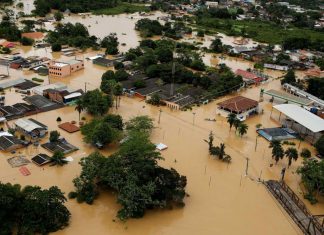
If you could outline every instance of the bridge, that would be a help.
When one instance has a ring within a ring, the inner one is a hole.
[[[324,215],[312,215],[305,205],[286,183],[273,180],[270,180],[265,182],[266,187],[282,206],[294,221],[297,224],[304,234],[311,235],[324,235]]]

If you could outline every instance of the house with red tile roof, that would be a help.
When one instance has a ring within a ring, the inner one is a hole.
[[[237,96],[232,98],[231,98],[222,102],[218,103],[218,108],[217,113],[218,113],[226,117],[229,115],[227,114],[233,113],[237,115],[237,116],[240,120],[244,120],[250,116],[255,114],[258,113],[258,108],[259,104],[258,101],[253,100],[242,96]]]
[[[40,40],[44,38],[44,34],[41,32],[29,32],[27,33],[22,33],[21,37],[24,37],[35,40]]]
[[[243,79],[243,81],[247,82],[249,84],[260,83],[263,79],[255,74],[251,72],[240,69],[237,69],[235,73],[237,75],[242,77]]]

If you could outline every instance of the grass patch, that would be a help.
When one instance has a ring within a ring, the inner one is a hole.
[[[323,32],[308,29],[304,29],[298,28],[293,27],[285,29],[281,27],[274,23],[268,22],[254,21],[246,20],[242,21],[221,19],[209,18],[204,18],[197,20],[197,26],[204,29],[211,31],[224,33],[231,36],[240,36],[243,30],[248,36],[256,41],[263,43],[275,44],[279,44],[283,42],[285,38],[296,37],[302,37],[311,39],[312,41],[319,40],[323,40]]]
[[[116,15],[126,13],[145,12],[149,12],[150,10],[151,9],[143,4],[137,4],[133,3],[121,2],[116,7],[103,9],[94,11],[93,13],[99,15]]]

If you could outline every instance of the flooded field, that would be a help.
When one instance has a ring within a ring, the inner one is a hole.
[[[78,234],[82,235],[93,234],[104,235],[193,234],[213,235],[218,234],[231,235],[235,234],[244,235],[258,234],[271,235],[294,235],[302,233],[284,210],[258,180],[279,179],[282,168],[287,166],[287,159],[283,159],[276,165],[271,166],[274,162],[271,158],[271,153],[268,142],[261,138],[256,139],[255,125],[261,123],[263,127],[274,127],[279,125],[277,113],[273,113],[270,120],[271,105],[266,97],[260,105],[264,112],[247,120],[249,127],[247,135],[241,138],[235,134],[233,129],[231,132],[225,118],[216,115],[216,103],[237,94],[233,94],[187,112],[171,111],[163,106],[160,125],[157,121],[160,108],[148,105],[139,99],[123,97],[119,109],[112,108],[110,112],[121,114],[125,121],[137,115],[148,115],[154,119],[155,127],[152,136],[153,143],[165,143],[169,148],[161,153],[165,159],[159,163],[165,167],[172,167],[187,177],[188,182],[187,191],[190,196],[185,199],[186,206],[182,209],[149,211],[142,219],[132,219],[124,223],[117,221],[115,216],[119,207],[113,194],[102,193],[93,205],[79,204],[74,200],[68,200],[67,205],[72,215],[70,226],[64,230],[56,232],[57,235]],[[62,122],[78,120],[78,114],[73,107],[65,107],[60,109],[31,116],[48,126],[50,130],[58,130],[64,138],[80,149],[70,155],[75,160],[64,167],[38,167],[32,163],[28,165],[31,175],[26,177],[21,175],[17,168],[11,168],[7,161],[12,154],[2,152],[0,159],[0,181],[30,185],[38,185],[45,188],[56,185],[67,194],[74,189],[72,181],[80,172],[79,160],[97,149],[84,143],[80,132],[69,134],[58,128],[57,117],[62,117]],[[135,20],[128,15],[119,16],[93,16],[84,18],[77,16],[66,18],[66,22],[81,22],[89,27],[90,33],[102,37],[116,31],[121,42],[127,43],[121,50],[137,46],[140,39],[134,28]],[[101,75],[108,69],[93,64],[85,59],[85,69],[77,72],[67,78],[54,78],[42,77],[45,83],[63,82],[73,89],[84,88],[91,90],[99,87]],[[227,164],[211,158],[208,153],[208,145],[204,142],[211,130],[215,136],[215,146],[223,142],[226,146],[226,151],[232,158],[233,163]],[[253,68],[253,63],[239,59],[228,57],[220,58],[220,55],[208,54],[204,57],[206,63],[215,66],[219,63],[225,63],[235,71],[238,68],[244,69]],[[299,176],[294,172],[301,163],[300,159],[287,170],[285,180],[303,200]],[[271,79],[268,83],[241,91],[242,95],[257,100],[261,89],[280,89],[280,80]],[[35,55],[64,60],[72,59],[46,50],[24,47],[16,49],[23,55],[27,56]],[[29,159],[39,153],[51,154],[42,148],[31,146],[14,155],[23,154]],[[19,70],[10,70],[11,79],[39,77],[33,73]],[[11,90],[6,91],[6,104],[10,105],[19,101],[24,97]],[[314,206],[304,201],[313,214],[324,214],[324,199]],[[117,150],[118,146],[109,146],[102,151],[106,156]],[[90,51],[76,57],[85,58],[99,53]],[[282,76],[281,72],[265,71],[274,78]],[[249,158],[248,176],[245,176],[246,158]],[[300,148],[306,147],[314,151],[309,144],[302,142]],[[206,118],[216,119],[216,122],[205,121]],[[88,121],[91,117],[83,113]],[[8,125],[14,125],[11,120]],[[159,13],[151,17],[157,17]]]

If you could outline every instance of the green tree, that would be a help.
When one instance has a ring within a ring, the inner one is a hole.
[[[81,127],[81,132],[84,136],[84,141],[88,143],[90,143],[94,145],[100,145],[104,146],[109,144],[119,139],[121,135],[122,125],[123,127],[122,121],[120,116],[115,116],[109,115],[105,117],[100,119],[94,119],[90,122],[86,124]]]
[[[302,182],[306,189],[307,193],[304,197],[309,200],[313,204],[317,202],[317,198],[316,197],[320,195],[324,195],[324,161],[318,161],[314,159],[304,159],[303,164],[303,165],[298,168],[297,173],[301,175]]]
[[[84,94],[81,99],[84,107],[90,114],[97,116],[101,116],[108,112],[109,107],[113,106],[112,105],[112,96],[110,95],[106,95],[101,92],[97,89],[95,90],[89,91]]]
[[[158,93],[154,93],[151,97],[147,102],[150,104],[157,106],[159,106],[161,103],[161,99]]]
[[[66,199],[60,189],[55,186],[45,190],[41,190],[41,188],[36,186],[26,186],[21,193],[24,199],[21,205],[21,213],[20,222],[18,226],[18,234],[46,234],[57,231],[66,227],[68,224],[70,217],[70,213],[64,205]]]
[[[272,158],[275,159],[276,163],[277,164],[280,159],[283,159],[284,155],[284,151],[282,147],[281,142],[277,140],[274,140],[270,142],[269,148],[272,148]]]
[[[307,92],[321,99],[324,99],[324,79],[319,77],[312,77],[308,79],[307,80]]]
[[[302,156],[300,157],[306,158],[306,159],[311,157],[311,153],[309,149],[305,148],[303,148],[300,154]]]
[[[56,131],[51,131],[50,134],[49,141],[53,143],[57,142],[59,140],[60,134],[59,132],[55,130]]]
[[[30,46],[33,45],[34,41],[34,40],[29,38],[23,37],[22,37],[20,41],[22,45],[26,46]]]
[[[289,148],[285,151],[285,155],[288,159],[288,169],[292,163],[292,160],[297,161],[298,157],[298,153],[296,149],[291,147]]]
[[[79,123],[81,119],[81,113],[84,109],[82,101],[82,99],[78,99],[76,102],[76,105],[75,110],[78,112],[79,116]]]
[[[219,38],[215,38],[212,42],[210,47],[211,51],[216,53],[220,53],[224,52],[224,47],[220,39]]]
[[[230,131],[232,127],[237,119],[236,114],[232,113],[230,113],[227,117],[227,122],[230,126]]]
[[[126,130],[129,132],[140,132],[151,133],[152,130],[154,126],[153,124],[153,120],[150,117],[146,116],[138,116],[134,118],[133,118],[126,123]]]
[[[187,181],[185,176],[181,176],[176,170],[163,168],[157,165],[158,160],[163,160],[159,152],[156,151],[156,146],[150,142],[148,133],[135,131],[129,133],[126,141],[122,143],[118,152],[107,158],[97,153],[91,155],[83,159],[80,163],[82,166],[82,171],[79,177],[74,180],[75,188],[75,195],[78,201],[85,201],[90,204],[92,203],[100,189],[114,192],[117,196],[117,202],[121,205],[121,209],[117,212],[117,217],[122,220],[130,218],[138,218],[142,217],[147,209],[162,208],[173,206],[184,207],[185,188]]]
[[[173,51],[171,49],[167,48],[158,47],[155,51],[155,53],[157,57],[157,58],[161,63],[165,63],[169,62],[173,60]]]
[[[291,69],[289,70],[288,71],[284,77],[281,81],[281,84],[288,83],[288,84],[292,84],[296,83],[296,78],[294,70]]]
[[[238,132],[241,137],[241,139],[243,135],[247,133],[248,127],[248,125],[244,123],[240,123],[237,130],[238,130]]]
[[[207,143],[208,143],[209,149],[210,154],[213,147],[214,147],[213,143],[214,137],[214,135],[212,131],[210,131],[208,142],[207,140],[203,140]]]
[[[322,135],[316,142],[314,145],[318,153],[322,156],[324,156],[324,135]]]
[[[60,21],[64,18],[64,15],[59,11],[58,11],[54,13],[54,16],[55,20],[59,22]]]
[[[68,162],[65,158],[64,153],[61,151],[55,151],[53,155],[50,160],[51,162],[51,166],[57,165],[58,166],[62,166],[68,163]]]
[[[52,51],[54,52],[58,52],[62,50],[61,44],[57,43],[53,43],[51,47]]]
[[[60,189],[56,187],[52,187],[47,190],[41,190],[41,188],[36,186],[26,186],[23,190],[17,183],[16,185],[0,183],[0,222],[1,234],[46,234],[54,232],[64,228],[68,225],[70,217],[70,213],[64,205],[66,199]]]
[[[112,33],[110,34],[104,38],[103,39],[101,43],[101,47],[106,48],[106,54],[113,55],[119,54],[117,53],[119,52],[118,47],[119,44],[118,39],[116,33]]]

